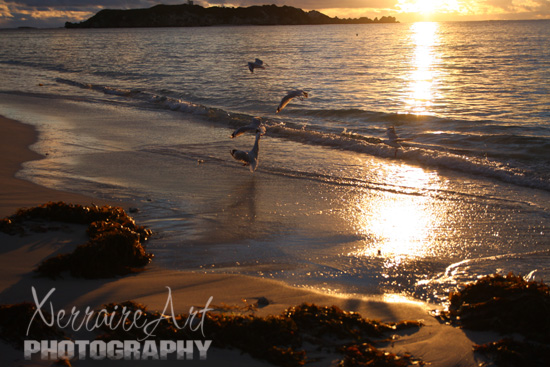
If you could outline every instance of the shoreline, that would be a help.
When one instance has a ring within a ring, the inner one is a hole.
[[[346,311],[355,311],[365,318],[389,322],[397,322],[403,320],[422,320],[424,326],[416,333],[402,335],[390,346],[383,349],[396,353],[408,352],[434,366],[471,366],[477,363],[472,351],[473,339],[487,336],[483,333],[467,333],[460,329],[441,324],[429,314],[429,310],[437,306],[418,302],[410,302],[403,298],[364,297],[358,298],[329,295],[303,288],[290,287],[278,281],[242,275],[186,272],[163,269],[153,262],[142,272],[119,278],[91,280],[66,277],[56,280],[35,277],[32,270],[46,257],[66,252],[85,241],[84,228],[77,226],[65,226],[63,230],[20,236],[10,236],[0,232],[0,242],[2,246],[2,261],[0,268],[0,294],[3,304],[33,301],[31,289],[35,288],[42,298],[50,289],[57,289],[50,298],[56,309],[85,308],[98,308],[107,303],[131,300],[144,304],[151,310],[162,310],[167,302],[167,287],[169,287],[174,301],[175,312],[188,312],[191,306],[202,306],[212,296],[214,305],[242,306],[264,297],[271,302],[254,313],[259,316],[275,315],[290,307],[306,302],[329,306],[335,305]],[[0,151],[4,158],[0,165],[0,181],[4,189],[0,195],[0,213],[3,217],[13,214],[19,208],[40,205],[50,201],[61,201],[86,205],[93,200],[99,204],[104,202],[86,196],[49,189],[14,177],[24,162],[42,157],[28,148],[39,137],[32,126],[0,116],[0,127],[3,131],[0,142]],[[208,360],[199,362],[201,366],[233,365],[237,366],[260,366],[268,364],[235,351],[214,349],[208,356]],[[50,365],[52,361],[24,361],[22,351],[14,349],[2,342],[0,348],[4,360],[15,365]],[[74,361],[75,366],[92,365],[93,361]],[[449,353],[450,342],[454,349]]]
[[[0,182],[3,189],[0,193],[0,219],[13,214],[20,208],[40,205],[50,201],[62,201],[88,205],[93,202],[97,204],[115,204],[106,201],[79,194],[50,189],[16,177],[16,175],[23,163],[44,158],[43,156],[31,150],[30,146],[38,140],[38,133],[33,126],[0,116],[0,128],[3,132],[0,136],[0,155],[2,159],[0,166]]]

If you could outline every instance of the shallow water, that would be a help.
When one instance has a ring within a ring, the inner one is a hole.
[[[0,31],[0,114],[38,126],[42,139],[33,149],[48,155],[45,160],[27,164],[21,176],[48,186],[133,201],[142,209],[137,218],[158,233],[149,245],[160,263],[171,268],[244,273],[277,278],[299,286],[311,286],[328,292],[357,293],[403,292],[426,300],[441,301],[455,285],[487,273],[513,271],[545,280],[550,274],[550,241],[547,234],[550,221],[550,142],[548,21],[519,22],[426,23],[344,26],[226,27],[173,29]],[[231,130],[248,123],[253,116],[261,116],[269,129],[260,142],[260,168],[253,174],[231,159],[230,149],[249,149],[254,142],[251,134],[230,140]],[[293,101],[278,115],[274,110],[287,89],[307,89],[311,98]],[[390,124],[407,140],[397,152],[382,142]],[[251,74],[244,64],[258,56],[270,65]]]

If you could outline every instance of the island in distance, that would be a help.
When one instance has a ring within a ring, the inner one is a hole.
[[[390,16],[372,19],[365,17],[353,19],[345,19],[333,18],[314,10],[307,12],[301,9],[288,6],[269,5],[231,8],[227,7],[211,7],[207,8],[189,3],[180,5],[157,5],[150,8],[142,9],[117,10],[113,9],[103,9],[87,20],[77,23],[65,22],[65,28],[119,28],[142,27],[185,27],[227,25],[298,25],[331,24],[356,24],[379,23],[398,23],[395,18]]]

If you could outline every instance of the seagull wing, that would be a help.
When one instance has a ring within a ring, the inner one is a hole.
[[[397,141],[398,139],[398,137],[394,129],[388,128],[387,133],[386,133],[389,140],[392,141]]]
[[[413,139],[409,138],[399,138],[394,129],[392,128],[388,128],[387,130],[387,134],[388,140],[396,144],[407,141],[411,141]]]
[[[256,129],[257,133],[260,133],[260,135],[265,135],[266,133],[266,127],[264,125],[260,125],[262,126],[259,126],[257,130]]]
[[[258,129],[260,126],[262,121],[261,120],[259,117],[254,117],[252,120],[252,121],[248,126],[252,127],[250,128]]]
[[[397,140],[393,140],[390,139],[386,140],[382,140],[383,143],[394,148],[402,148],[402,147]]]
[[[248,126],[244,126],[237,129],[231,134],[231,138],[235,138],[243,134],[248,131],[256,130],[256,128],[251,128],[251,127],[247,125]]]
[[[277,109],[277,113],[281,111],[293,98],[298,97],[301,99],[306,98],[308,98],[308,93],[302,90],[295,90],[293,91],[289,91],[287,95],[282,99]]]
[[[243,126],[237,129],[231,134],[231,138],[235,138],[249,131],[256,132],[260,127],[262,120],[258,117],[254,117],[249,125]],[[265,133],[265,126],[264,128],[264,135]]]
[[[250,171],[253,172],[256,170],[259,164],[259,159],[257,156],[256,158],[252,160],[249,166]]]
[[[250,160],[249,153],[245,151],[237,150],[233,149],[235,150],[231,150],[231,154],[235,160],[236,160],[243,163],[244,165],[248,165],[250,164]]]
[[[253,172],[256,170],[259,164],[259,141],[262,134],[259,130],[256,135],[255,142],[254,146],[248,154],[250,165],[250,171]]]
[[[278,113],[296,96],[291,93],[289,93],[282,99],[277,109],[276,113]]]

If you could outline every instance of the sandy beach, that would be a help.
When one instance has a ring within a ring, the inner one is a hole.
[[[236,275],[181,272],[163,269],[157,266],[154,261],[144,271],[134,275],[110,279],[92,280],[77,279],[69,276],[56,280],[36,277],[32,270],[44,259],[55,254],[68,252],[77,245],[86,242],[85,227],[67,224],[59,230],[21,236],[11,236],[1,232],[0,303],[5,304],[27,301],[33,303],[32,288],[42,297],[55,288],[50,299],[56,309],[85,308],[99,308],[106,303],[132,300],[145,304],[151,310],[163,310],[167,300],[169,286],[176,312],[188,312],[191,306],[204,306],[212,296],[212,305],[235,305],[252,304],[262,297],[269,299],[271,304],[257,309],[256,314],[261,316],[277,314],[289,307],[308,302],[323,305],[335,305],[345,310],[359,312],[363,317],[388,322],[404,320],[419,320],[425,325],[416,332],[399,335],[396,340],[384,348],[395,353],[409,353],[433,366],[473,366],[478,364],[471,347],[476,343],[486,342],[489,335],[485,333],[472,333],[440,323],[428,313],[437,306],[409,300],[399,297],[372,297],[358,298],[328,295],[302,288],[293,288],[272,280]],[[0,181],[3,189],[0,195],[0,213],[3,217],[14,213],[18,208],[38,205],[51,201],[62,201],[85,205],[105,203],[101,200],[75,194],[48,189],[13,177],[23,162],[42,158],[28,148],[38,137],[33,127],[5,118],[0,118],[1,137],[0,151],[3,157],[0,166]],[[178,362],[178,365],[223,366],[260,366],[268,364],[234,350],[221,350],[210,348],[207,360]],[[28,361],[24,360],[22,351],[1,343],[0,359],[5,366],[50,365],[52,361],[43,361],[38,358]],[[103,361],[101,365],[148,365],[148,361],[134,361],[128,364],[123,361]],[[94,365],[95,360],[71,361],[74,366]],[[332,359],[328,358],[312,365],[321,366],[331,366]],[[169,361],[157,361],[155,365],[171,365]],[[27,325],[21,325],[22,334]]]

